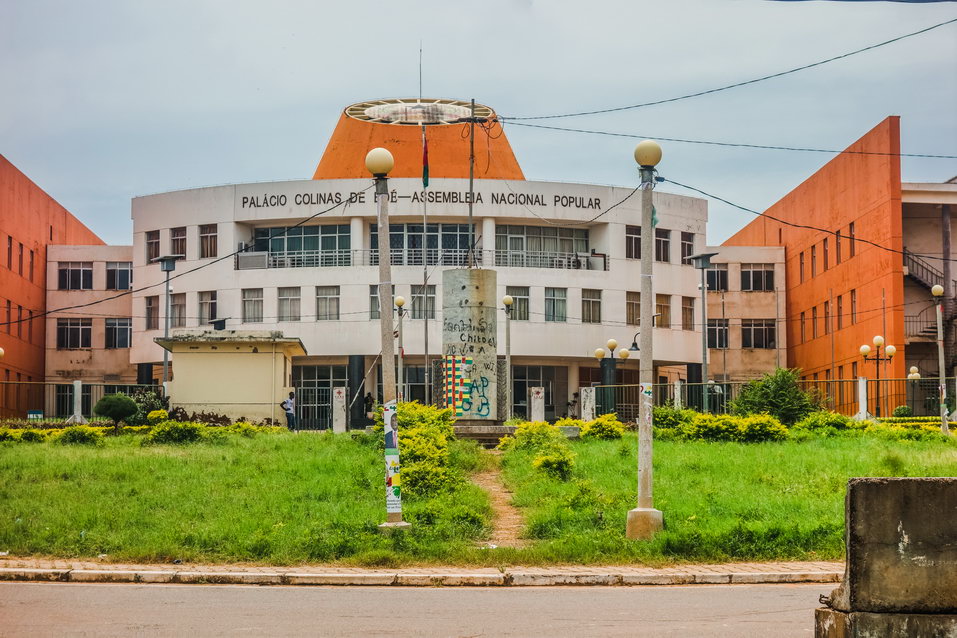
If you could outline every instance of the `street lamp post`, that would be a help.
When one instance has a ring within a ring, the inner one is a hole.
[[[502,300],[505,314],[505,356],[506,378],[506,420],[511,419],[513,407],[512,402],[512,393],[513,392],[512,383],[511,347],[510,343],[511,339],[510,332],[511,310],[514,300],[510,295],[505,295]]]
[[[922,379],[917,366],[912,366],[909,370],[908,379],[911,383],[911,395],[910,406],[912,414],[915,412],[914,408],[914,404],[916,401],[916,381]]]
[[[403,318],[406,313],[404,310],[405,300],[403,296],[397,296],[394,303],[397,309],[398,323],[397,329],[398,349],[397,388],[396,396],[398,402],[405,401],[405,396],[404,357],[403,326]]]
[[[388,174],[394,166],[392,154],[386,149],[379,147],[369,151],[365,159],[366,169],[374,175],[377,207],[379,247],[378,253],[379,261],[379,277],[378,292],[380,315],[381,358],[383,403],[387,405],[396,401],[395,355],[392,314],[389,310],[392,306],[391,257],[390,251],[388,213]]]
[[[152,261],[160,263],[161,271],[165,273],[165,301],[164,340],[168,341],[171,324],[170,318],[171,310],[170,277],[170,273],[175,271],[176,261],[184,257],[181,255],[166,255],[168,256],[157,257]],[[164,347],[163,356],[163,386],[165,395],[169,374],[169,350]]]
[[[626,537],[634,539],[651,539],[663,526],[662,512],[653,508],[652,445],[652,409],[653,405],[652,388],[654,371],[653,346],[653,288],[652,281],[654,257],[653,201],[652,194],[655,182],[655,166],[660,162],[662,153],[660,146],[655,141],[645,140],[636,145],[634,157],[639,166],[641,197],[640,324],[648,329],[640,331],[640,356],[639,379],[642,386],[642,393],[639,410],[638,491],[637,507],[628,512],[626,527]]]
[[[617,364],[616,355],[623,360],[627,359],[630,353],[628,349],[622,348],[616,353],[618,342],[614,339],[609,339],[606,344],[607,350],[598,347],[594,352],[594,356],[599,362],[601,374],[601,387],[603,413],[615,412],[616,402],[614,398],[616,377]]]
[[[892,345],[885,346],[884,336],[878,335],[873,338],[873,343],[876,349],[875,354],[870,357],[871,347],[867,344],[863,344],[859,350],[865,361],[875,361],[876,367],[876,399],[875,416],[881,417],[881,388],[880,383],[882,363],[891,361],[896,352],[896,347]],[[882,347],[884,352],[883,357],[881,353]]]
[[[947,398],[944,344],[943,315],[943,303],[944,287],[938,284],[932,287],[932,295],[935,297],[937,328],[938,364],[939,370],[939,399],[940,403],[939,407],[941,419],[941,432],[945,434],[949,434]]]
[[[702,253],[690,256],[694,267],[701,271],[701,287],[702,345],[702,383],[707,384],[709,381],[708,363],[707,318],[707,282],[706,277],[707,271],[711,266],[711,258],[719,253],[712,252],[710,253]],[[702,385],[702,408],[705,413],[709,412],[709,386]]]

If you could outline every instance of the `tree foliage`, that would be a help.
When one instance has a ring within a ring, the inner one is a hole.
[[[745,415],[766,413],[776,417],[787,426],[791,426],[809,414],[824,408],[824,398],[814,390],[810,392],[802,390],[798,383],[800,370],[779,368],[773,372],[766,374],[762,379],[749,382],[729,405],[731,413],[737,415]]]

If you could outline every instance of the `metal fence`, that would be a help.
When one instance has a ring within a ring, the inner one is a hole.
[[[77,386],[72,382],[65,383],[0,381],[0,418],[66,419],[74,414],[74,398]],[[116,393],[131,394],[138,389],[149,390],[162,394],[162,386],[127,384],[100,384],[83,382],[79,384],[81,415],[88,419],[94,416],[93,408],[103,395]]]
[[[868,414],[877,417],[891,416],[897,406],[908,406],[915,416],[939,416],[939,378],[922,378],[918,380],[900,379],[865,379]],[[653,384],[654,405],[669,405],[704,411],[707,392],[707,411],[718,414],[729,413],[732,401],[740,395],[747,382],[683,383]],[[825,408],[851,417],[861,411],[858,393],[859,380],[843,380],[800,381],[799,385],[802,389],[818,397]],[[597,414],[616,412],[621,420],[637,420],[641,396],[639,385],[622,385],[604,386],[598,385],[595,392]],[[947,380],[949,408],[953,412],[957,386],[953,377]]]

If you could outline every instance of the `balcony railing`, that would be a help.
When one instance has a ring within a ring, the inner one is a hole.
[[[379,250],[343,250],[283,252],[247,251],[236,254],[235,265],[236,270],[275,268],[297,268],[359,266],[376,266],[379,262]],[[497,267],[518,267],[548,269],[594,270],[608,270],[608,259],[603,255],[592,255],[580,253],[538,252],[507,250],[476,250],[473,256],[474,265],[493,265]],[[468,251],[464,249],[392,249],[391,254],[392,264],[396,266],[420,266],[425,265],[464,266],[468,264]]]
[[[936,338],[937,325],[935,317],[913,316],[905,316],[905,337],[923,337]]]

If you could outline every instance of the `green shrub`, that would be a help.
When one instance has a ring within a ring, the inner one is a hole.
[[[765,374],[762,379],[749,382],[742,390],[738,397],[729,402],[730,413],[740,416],[765,413],[773,415],[787,426],[792,425],[811,413],[823,409],[824,405],[823,398],[816,392],[806,392],[798,386],[799,370],[779,368],[772,373]]]
[[[130,397],[136,404],[138,409],[136,413],[126,420],[127,425],[134,426],[149,425],[148,418],[149,413],[158,410],[168,410],[169,399],[150,389],[144,388],[136,388],[130,393]]]
[[[120,422],[124,421],[137,414],[138,407],[134,401],[129,397],[123,394],[110,394],[102,397],[96,404],[93,409],[95,414],[110,418],[113,422],[115,433],[119,433]]]
[[[788,435],[788,429],[776,418],[767,414],[761,414],[740,418],[737,427],[737,441],[746,442],[780,441],[786,439]]]
[[[892,417],[909,417],[913,416],[913,412],[911,408],[906,405],[900,405],[895,407],[892,413]]]
[[[559,428],[544,421],[531,422],[523,421],[516,426],[516,430],[513,435],[503,437],[498,446],[499,450],[520,449],[533,449],[542,447],[552,441],[559,440],[564,441],[565,439]]]
[[[164,421],[169,420],[169,414],[166,410],[162,409],[158,409],[149,412],[147,416],[147,421],[150,426],[154,426]]]
[[[532,464],[534,468],[550,476],[559,480],[566,481],[570,478],[574,464],[574,455],[568,447],[567,442],[560,445],[552,445],[544,447],[533,459]]]
[[[209,428],[204,424],[189,422],[165,421],[156,426],[146,435],[143,444],[177,444],[192,443],[202,441],[209,437]]]
[[[13,442],[20,442],[22,434],[20,430],[9,428],[0,428],[0,442],[8,441]]]
[[[957,437],[943,434],[939,429],[932,426],[904,427],[897,425],[886,425],[879,423],[872,423],[865,428],[865,433],[885,440],[902,441],[928,441],[948,443],[957,443]]]
[[[424,405],[415,401],[399,403],[397,407],[397,423],[400,433],[403,429],[422,425],[439,429],[450,439],[454,437],[454,425],[455,419],[454,410],[450,408],[440,408],[430,405]],[[381,433],[383,429],[382,415],[384,410],[383,406],[377,406],[374,421],[374,428],[377,433]]]
[[[525,418],[514,416],[507,420],[502,425],[512,427],[516,427],[520,424],[526,422]]]
[[[142,435],[147,434],[151,430],[151,426],[124,426],[121,430],[121,434]]]
[[[690,423],[698,413],[690,409],[679,409],[669,405],[655,405],[653,408],[653,427],[656,429],[662,428],[667,429],[678,429],[684,424]]]
[[[35,429],[28,429],[20,431],[20,440],[23,442],[42,442],[46,440],[46,434],[43,430]]]
[[[401,478],[402,493],[417,496],[425,496],[434,495],[444,491],[452,491],[461,486],[465,481],[459,474],[448,467],[429,461],[406,462],[402,459]]]
[[[848,417],[834,412],[826,411],[818,411],[808,415],[794,425],[794,428],[813,431],[818,431],[827,428],[832,428],[836,430],[845,430],[851,428],[853,421]]]
[[[581,431],[585,426],[586,422],[580,419],[573,418],[569,417],[563,417],[555,422],[555,426],[560,428],[563,427],[577,427]],[[516,425],[522,421],[520,420],[516,423],[511,425]]]
[[[788,430],[779,420],[768,414],[753,415],[745,417],[729,415],[699,414],[689,423],[683,424],[678,430],[682,438],[692,440],[756,442],[782,440],[787,438]]]
[[[625,426],[617,418],[616,414],[612,413],[602,415],[593,420],[586,423],[580,432],[581,437],[602,440],[607,440],[620,439],[625,431]]]
[[[103,432],[99,429],[83,425],[77,425],[62,429],[56,436],[54,440],[57,444],[82,445],[103,445]]]

